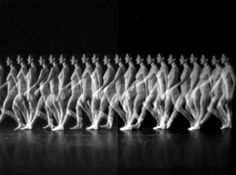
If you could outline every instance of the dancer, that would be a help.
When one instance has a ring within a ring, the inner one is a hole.
[[[107,67],[107,69],[103,77],[103,84],[98,91],[98,97],[102,98],[101,99],[100,107],[99,112],[98,118],[94,125],[93,129],[98,129],[98,127],[99,123],[102,118],[106,118],[108,122],[100,127],[105,128],[110,129],[112,126],[112,122],[113,124],[112,118],[108,116],[104,113],[105,110],[108,106],[116,92],[114,88],[108,87],[109,84],[113,81],[114,77],[115,71],[111,63],[109,58],[105,54],[103,61],[104,65],[108,66]]]
[[[68,65],[67,65],[65,57],[61,54],[59,58],[60,65],[61,63],[63,67],[62,66],[61,72],[60,72],[58,77],[59,81],[59,90],[57,98],[56,98],[59,105],[60,111],[57,111],[58,115],[58,126],[61,126],[64,120],[64,118],[66,114],[67,104],[71,94],[70,95],[70,90],[67,88],[65,88],[66,86],[70,81],[70,77],[69,73],[70,73]],[[61,127],[54,127],[56,128],[52,129],[54,131],[60,128]]]
[[[103,69],[100,63],[99,62],[99,57],[98,57],[94,54],[93,53],[92,59],[92,63],[95,64],[95,68],[91,76],[92,78],[92,95],[93,93],[91,106],[92,112],[93,122],[90,127],[87,128],[88,130],[93,129],[97,128],[96,125],[98,119],[100,104],[101,98],[99,98],[97,94],[99,89],[101,88],[102,84],[103,73]],[[95,128],[94,127],[95,125]]]
[[[155,129],[165,129],[166,127],[166,121],[168,120],[170,116],[170,112],[171,106],[173,106],[175,105],[178,98],[180,94],[179,90],[177,88],[173,88],[177,83],[178,82],[179,74],[179,69],[176,64],[175,59],[172,55],[169,55],[168,59],[168,63],[171,65],[171,69],[168,75],[167,80],[167,88],[165,94],[165,109],[163,117],[162,115],[160,120],[160,124],[157,128],[156,126]]]
[[[46,121],[47,123],[47,125],[42,128],[45,128],[52,127],[51,124],[51,120],[48,119],[50,119],[52,114],[46,106],[46,102],[51,92],[49,83],[45,84],[44,84],[48,78],[49,74],[49,70],[45,62],[45,60],[41,55],[39,58],[39,65],[41,66],[41,70],[39,76],[37,80],[31,87],[29,91],[29,94],[33,96],[36,96],[41,95],[38,101],[35,111],[34,115],[30,120],[30,124],[24,129],[32,129],[33,126],[36,120],[40,117]],[[45,109],[46,113],[46,114],[41,110]],[[35,97],[31,97],[32,100]]]
[[[89,119],[92,124],[93,122],[92,114],[91,110],[92,92],[92,84],[91,86],[92,81],[91,77],[93,70],[91,65],[89,62],[89,58],[84,55],[86,54],[83,54],[82,57],[82,63],[86,65],[86,67],[82,75],[82,78],[79,83],[82,83],[82,92],[83,92],[79,98],[76,107],[76,115],[81,115],[80,108],[85,112]],[[82,118],[80,119],[81,121],[79,122],[82,122]]]
[[[126,124],[124,127],[123,127],[119,129],[122,130],[127,127],[125,126],[129,123],[131,122],[132,113],[134,101],[136,94],[136,90],[135,88],[131,88],[131,86],[135,81],[136,69],[133,63],[132,58],[129,54],[126,54],[125,58],[125,62],[128,63],[129,66],[127,70],[124,75],[125,83],[125,89],[123,95],[122,93],[121,101],[123,102],[122,105],[126,115]]]
[[[200,122],[206,113],[206,110],[208,106],[210,101],[210,97],[209,94],[211,90],[211,85],[209,80],[211,73],[211,69],[208,63],[208,59],[203,55],[202,55],[200,60],[202,65],[204,65],[204,66],[200,75],[200,79],[198,84],[196,88],[200,88],[201,95],[200,102],[200,114],[198,118],[195,122],[194,126],[192,126],[187,130],[193,130],[200,129]]]
[[[80,67],[78,63],[78,61],[74,55],[72,55],[71,60],[71,65],[74,65],[74,70],[72,74],[70,83],[69,83],[62,89],[64,90],[65,88],[67,92],[69,87],[71,90],[71,95],[69,100],[67,104],[66,113],[66,114],[62,123],[62,124],[54,128],[54,130],[64,130],[64,126],[67,121],[69,118],[69,116],[71,116],[77,120],[76,126],[69,128],[73,130],[80,129],[82,128],[81,117],[82,116],[81,111],[79,111],[79,115],[76,115],[76,112],[73,112],[77,109],[76,108],[77,101],[82,93],[82,89],[80,81],[82,76],[82,72]]]
[[[183,70],[183,71],[180,77],[180,82],[175,85],[171,88],[171,92],[174,89],[178,88],[180,85],[181,92],[175,104],[174,105],[174,109],[167,123],[166,128],[167,129],[170,127],[173,121],[177,116],[178,112],[180,112],[189,122],[191,127],[192,123],[193,125],[193,120],[194,120],[189,112],[183,108],[183,104],[186,103],[186,95],[188,92],[190,88],[190,77],[191,69],[187,62],[187,58],[186,60],[183,55],[181,55],[179,60],[181,65],[184,67]]]
[[[13,103],[14,100],[17,94],[17,73],[16,69],[13,65],[13,61],[9,58],[11,57],[7,57],[7,61],[6,59],[7,64],[10,68],[10,70],[6,79],[6,82],[0,87],[3,88],[6,86],[7,86],[7,95],[3,104],[2,113],[0,117],[0,122],[5,118],[3,117],[7,115],[13,118],[17,123],[19,125],[14,129],[18,129],[18,127],[22,127],[23,125],[21,118],[17,118],[19,117],[15,115],[12,109]]]
[[[157,90],[157,96],[153,104],[154,104],[154,108],[156,112],[158,117],[158,121],[156,126],[152,128],[155,130],[158,128],[159,128],[161,116],[165,115],[164,114],[165,108],[165,95],[167,88],[167,79],[169,71],[168,67],[165,62],[164,59],[165,58],[160,55],[162,54],[158,54],[157,58],[157,63],[161,65],[159,70],[156,76],[157,78],[157,82],[156,86]]]
[[[59,79],[58,81],[59,69],[56,60],[54,56],[50,55],[49,58],[49,63],[52,64],[52,67],[49,74],[47,79],[43,84],[42,86],[46,86],[49,82],[50,88],[50,92],[51,92],[46,101],[46,107],[47,113],[48,120],[48,124],[45,128],[44,126],[45,130],[47,128],[53,129],[54,125],[53,124],[53,120],[52,116],[54,116],[55,119],[58,124],[59,122],[59,117],[60,113],[57,111],[60,111],[59,105],[57,101],[58,91],[59,91],[58,87]],[[52,112],[53,115],[51,115]]]
[[[157,96],[157,78],[156,76],[158,71],[159,71],[157,66],[153,58],[152,59],[150,55],[148,55],[147,59],[147,63],[152,66],[151,67],[150,70],[147,76],[145,81],[148,81],[148,92],[149,94],[144,103],[142,109],[141,113],[136,124],[132,126],[134,127],[132,128],[136,128],[138,129],[143,121],[147,113],[148,110],[156,120],[158,120],[157,113],[154,112],[152,105],[155,100]]]
[[[200,122],[200,126],[213,114],[221,121],[222,125],[221,129],[222,128],[224,128],[227,124],[227,122],[225,120],[224,113],[222,117],[221,114],[216,107],[217,104],[223,94],[221,75],[222,69],[220,65],[219,64],[219,60],[217,60],[215,56],[213,56],[211,61],[213,66],[215,67],[209,79],[212,88],[211,89],[210,95],[211,97],[211,101],[209,107],[207,108],[207,112]]]
[[[115,89],[116,91],[110,102],[108,117],[107,124],[105,125],[109,127],[107,128],[111,128],[113,123],[114,117],[114,111],[116,111],[121,118],[125,125],[127,125],[125,112],[121,109],[119,105],[123,104],[122,99],[123,98],[121,98],[125,88],[125,82],[124,75],[126,71],[126,69],[123,63],[121,58],[116,54],[115,57],[115,63],[119,65],[119,67],[116,73],[114,78],[107,87],[107,89]]]
[[[139,110],[142,104],[145,100],[145,99],[148,94],[148,92],[147,81],[143,81],[147,75],[148,74],[147,69],[143,61],[145,61],[139,56],[141,55],[137,55],[136,62],[139,66],[140,66],[138,71],[136,75],[136,79],[134,83],[132,84],[131,88],[136,88],[137,95],[136,96],[134,101],[134,105],[132,114],[130,123],[128,123],[125,127],[125,129],[123,126],[123,131],[127,130],[131,130],[132,128],[132,124],[135,119],[137,120],[139,115],[138,116]]]
[[[222,116],[224,116],[227,123],[220,128],[222,129],[231,128],[232,126],[232,116],[233,116],[231,107],[231,103],[234,96],[235,86],[235,73],[233,68],[230,64],[229,62],[229,58],[224,54],[222,54],[221,61],[221,62],[224,66],[222,70],[221,77],[222,82],[223,94],[220,99],[217,105],[217,109],[221,112]]]
[[[15,114],[21,121],[18,125],[18,127],[14,129],[16,130],[21,129],[23,126],[24,128],[23,119],[24,119],[25,123],[28,123],[28,108],[26,96],[23,94],[26,92],[27,88],[27,82],[26,78],[28,70],[28,69],[25,64],[23,60],[23,58],[18,55],[17,58],[17,63],[21,65],[21,67],[17,75],[17,80],[16,84],[18,92],[18,93],[15,98],[13,102],[13,110]],[[23,118],[21,118],[22,116]]]
[[[29,110],[27,116],[27,122],[25,127],[21,128],[22,130],[27,129],[31,129],[31,123],[32,119],[35,114],[38,100],[39,99],[39,95],[35,95],[30,89],[37,80],[37,69],[33,59],[30,54],[27,59],[27,61],[30,66],[30,68],[26,76],[27,90],[24,94],[27,98],[26,97],[28,104],[29,102]]]
[[[201,72],[201,68],[199,64],[198,65],[197,57],[194,56],[194,54],[191,54],[190,59],[190,63],[193,64],[192,72],[190,74],[190,88],[188,92],[185,97],[186,99],[186,105],[185,107],[188,112],[191,113],[195,121],[197,120],[200,114],[200,99],[201,95],[200,88],[197,87],[197,83],[198,84]]]

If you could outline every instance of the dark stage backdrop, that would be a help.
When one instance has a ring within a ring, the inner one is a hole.
[[[41,1],[23,0],[19,1],[15,0],[1,0],[1,14],[0,18],[1,22],[1,33],[0,37],[1,43],[1,53],[12,54],[21,52],[28,53],[62,53],[60,52],[69,53],[98,52],[106,52],[110,53],[117,52],[118,46],[118,1],[114,0],[55,0],[39,0]]]

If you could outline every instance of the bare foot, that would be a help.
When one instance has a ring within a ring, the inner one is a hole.
[[[195,124],[195,125],[187,129],[190,131],[197,130],[201,129],[200,128],[200,125],[199,124]]]
[[[112,125],[110,122],[108,122],[104,125],[99,126],[102,128],[108,129],[111,129]]]
[[[74,127],[69,128],[72,130],[77,130],[82,129],[83,124],[81,123],[76,124]]]
[[[14,129],[15,131],[20,129],[25,126],[24,124],[20,123],[19,123],[17,127]]]
[[[120,128],[120,131],[125,131],[132,130],[132,125],[130,124],[125,125],[124,127]]]
[[[58,125],[58,126],[52,129],[52,131],[55,131],[64,130],[64,126],[62,125]]]
[[[139,129],[141,126],[141,122],[137,122],[136,124],[132,125],[132,128]]]
[[[52,129],[53,127],[54,126],[50,123],[48,124],[42,128],[44,129],[48,129],[48,128]]]
[[[98,129],[98,125],[96,124],[92,124],[92,125],[86,128],[86,130],[97,130]]]
[[[32,129],[32,125],[28,124],[24,127],[20,128],[22,130]]]
[[[165,129],[165,127],[166,127],[164,123],[160,123],[162,124],[156,126],[156,127],[153,128],[153,130]]]

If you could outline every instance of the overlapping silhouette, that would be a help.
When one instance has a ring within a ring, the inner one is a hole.
[[[191,54],[189,59],[181,55],[178,61],[173,55],[169,55],[166,60],[160,53],[155,58],[150,55],[145,59],[138,54],[135,61],[128,53],[123,59],[117,53],[114,57],[114,65],[111,58],[105,55],[102,61],[95,53],[91,58],[83,54],[81,59],[86,68],[83,71],[77,57],[73,55],[70,60],[71,65],[75,67],[72,71],[67,62],[65,56],[61,54],[58,59],[53,55],[49,55],[50,71],[45,61],[46,57],[39,56],[38,64],[42,69],[38,72],[35,60],[30,54],[27,59],[28,67],[22,57],[18,54],[16,60],[20,67],[18,73],[11,58],[7,56],[6,63],[10,69],[5,81],[5,75],[4,67],[0,65],[0,73],[1,111],[0,122],[8,116],[14,119],[17,124],[16,130],[32,129],[35,123],[39,117],[44,119],[48,123],[44,128],[50,128],[52,131],[63,130],[65,125],[71,117],[76,118],[76,125],[69,129],[82,129],[83,125],[83,120],[82,113],[86,114],[91,124],[85,128],[88,130],[96,130],[100,128],[112,129],[114,116],[119,116],[125,125],[120,128],[121,131],[139,129],[147,116],[147,111],[154,117],[156,124],[154,130],[170,128],[176,117],[181,116],[185,117],[189,123],[189,131],[200,129],[203,124],[212,116],[218,117],[222,124],[221,129],[232,128],[232,115],[231,102],[234,96],[235,84],[235,74],[233,68],[229,62],[229,58],[223,53],[219,59],[213,55],[210,61],[206,56],[202,55],[199,60],[194,54]],[[105,124],[101,125],[102,118],[106,120]],[[109,111],[106,115],[106,109]]]

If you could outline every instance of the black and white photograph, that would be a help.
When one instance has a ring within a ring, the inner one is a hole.
[[[94,0],[0,0],[0,175],[52,175],[56,174],[97,175],[131,175],[146,174],[151,175],[198,174],[218,175],[233,174],[235,165],[234,134],[236,112],[235,108],[236,62],[234,55],[235,28],[234,26],[235,16],[232,2],[198,1],[178,2],[156,1]]]

